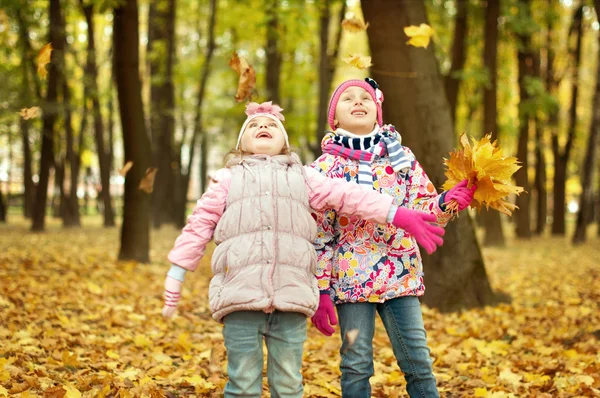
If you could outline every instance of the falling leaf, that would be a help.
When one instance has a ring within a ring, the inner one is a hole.
[[[523,188],[513,184],[511,180],[514,173],[521,167],[515,157],[504,157],[501,148],[497,145],[497,141],[491,143],[491,135],[487,135],[478,141],[472,138],[473,145],[471,145],[466,134],[462,134],[460,138],[462,149],[450,152],[450,159],[443,159],[447,169],[445,173],[447,180],[443,186],[443,190],[449,190],[464,179],[469,179],[469,186],[476,183],[477,187],[471,207],[481,209],[482,205],[499,211],[510,216],[516,207],[505,200],[511,194],[519,194],[523,192]]]
[[[37,106],[33,106],[35,107],[21,109],[20,114],[23,119],[28,120],[30,119],[39,117],[41,115],[41,111],[40,107]]]
[[[405,34],[411,39],[406,43],[415,47],[420,47],[427,48],[430,42],[430,37],[434,34],[434,30],[430,26],[426,24],[421,24],[417,26],[412,25],[404,28]]]
[[[43,79],[47,78],[47,73],[46,66],[51,60],[51,54],[53,50],[52,44],[48,43],[42,47],[38,54],[37,59],[37,71],[39,76]]]
[[[348,55],[350,56],[342,59],[344,62],[359,69],[366,69],[372,66],[371,60],[371,56],[366,56],[359,54],[352,53]]]
[[[484,398],[488,396],[488,392],[487,388],[476,388],[475,391],[475,397],[484,397]]]
[[[141,180],[139,185],[139,189],[149,194],[153,192],[153,187],[156,174],[156,173],[158,169],[156,168],[148,168],[145,175]]]
[[[126,163],[120,171],[119,169],[119,173],[122,177],[126,177],[125,176],[132,167],[133,165],[133,161],[128,161]]]
[[[349,19],[348,18],[343,20],[341,26],[342,24],[342,28],[349,32],[357,32],[364,31],[368,28],[369,24],[364,22],[364,21],[356,17],[353,17]]]
[[[256,81],[256,75],[254,69],[244,57],[238,56],[236,52],[234,52],[229,62],[229,66],[239,75],[238,87],[235,99],[238,102],[251,99],[252,91],[254,89]]]

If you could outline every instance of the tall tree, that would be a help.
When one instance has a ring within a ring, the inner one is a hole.
[[[109,143],[108,148],[105,142],[104,124],[100,107],[98,81],[98,72],[96,58],[94,13],[94,7],[93,3],[80,0],[80,4],[87,24],[87,53],[84,84],[86,85],[87,96],[91,99],[93,118],[94,136],[100,171],[100,181],[101,185],[100,198],[102,202],[103,214],[104,217],[103,222],[105,227],[111,227],[115,226],[115,218],[110,191],[110,172],[112,168],[112,139],[109,139]],[[110,90],[110,101],[112,104],[112,88]],[[112,117],[112,109],[109,117]],[[112,78],[110,83],[112,87]]]
[[[327,120],[327,110],[331,86],[338,56],[342,32],[341,25],[345,15],[346,5],[345,1],[342,2],[341,9],[338,17],[335,21],[338,28],[335,32],[333,40],[330,40],[331,8],[331,0],[326,0],[319,5],[320,14],[319,23],[319,88],[318,117],[316,136],[316,141],[312,147],[311,150],[315,156],[321,153],[320,144],[325,135],[325,131]],[[329,45],[330,41],[334,44]]]
[[[62,97],[62,102],[63,124],[66,138],[64,159],[62,160],[63,178],[60,185],[61,207],[61,216],[63,220],[63,226],[70,227],[80,225],[80,217],[77,190],[81,160],[80,156],[81,148],[75,151],[74,133],[72,123],[72,111],[70,102],[71,98],[69,83],[66,77],[66,64],[64,55],[68,48],[68,44],[66,38],[65,16],[61,14],[61,22],[59,26],[60,31],[60,35],[64,40],[63,45],[64,51],[57,53],[59,66],[59,78]],[[64,177],[66,176],[67,164],[69,172],[69,189],[67,193]]]
[[[572,83],[571,103],[569,110],[569,123],[566,143],[562,151],[559,141],[557,130],[553,129],[552,140],[552,145],[554,157],[554,171],[553,214],[552,235],[565,235],[566,190],[567,168],[570,157],[574,141],[577,122],[577,111],[579,80],[579,71],[581,59],[581,47],[583,32],[583,6],[579,6],[575,11],[572,24],[569,33],[569,37],[575,36],[575,45],[570,51],[572,71],[571,77]]]
[[[407,46],[405,37],[398,34],[398,26],[420,25],[428,22],[424,2],[406,1],[371,0],[361,3],[367,21],[379,21],[369,27],[368,36],[373,61],[378,67],[373,74],[384,92],[383,115],[387,122],[396,123],[403,135],[403,141],[413,150],[435,185],[440,187],[445,179],[442,158],[452,150],[454,138],[453,123],[447,98],[438,94],[444,90],[442,77],[431,44],[427,50]],[[423,257],[424,267],[427,271],[426,279],[427,293],[424,297],[424,302],[445,311],[454,310],[465,307],[484,305],[494,302],[497,297],[491,290],[472,221],[467,213],[446,226],[445,243],[434,255]],[[408,73],[417,78],[398,78]]]
[[[280,81],[282,57],[279,47],[281,40],[278,4],[279,0],[267,0],[266,5],[266,20],[267,30],[266,53],[266,82],[267,100],[271,100],[275,103],[280,104]]]
[[[500,12],[500,7],[499,0],[488,0],[486,9],[485,24],[484,64],[487,70],[489,78],[489,84],[484,87],[484,111],[483,130],[484,134],[491,134],[493,140],[498,140],[497,107],[497,69],[498,47],[498,20]],[[505,242],[500,213],[494,210],[482,209],[480,220],[485,232],[483,242],[484,246],[490,246],[505,247]]]
[[[582,189],[579,205],[579,210],[575,232],[573,239],[573,244],[583,243],[586,239],[586,231],[589,224],[593,219],[594,196],[593,177],[596,166],[600,132],[600,63],[598,63],[596,73],[596,84],[593,103],[593,116],[587,143],[586,153],[583,164]],[[594,3],[597,16],[600,16],[600,0],[595,0]],[[598,52],[599,58],[600,61],[600,52]],[[598,41],[600,45],[600,37]]]
[[[41,91],[40,84],[33,61],[34,56],[28,33],[28,25],[25,19],[27,15],[27,4],[23,2],[16,10],[16,17],[19,28],[19,40],[21,60],[22,84],[21,100],[24,107],[29,107],[34,97],[41,102]],[[33,170],[32,165],[33,161],[31,145],[31,139],[30,130],[31,122],[20,117],[20,124],[23,152],[23,176],[24,182],[23,205],[23,213],[26,218],[31,218],[33,210],[33,205],[35,198],[35,184],[33,181]],[[32,80],[34,94],[32,96]]]
[[[519,0],[519,15],[521,23],[523,27],[517,33],[519,41],[517,48],[519,92],[520,101],[519,104],[519,135],[518,142],[517,157],[522,166],[515,174],[515,178],[517,185],[523,187],[526,192],[530,192],[528,174],[528,149],[531,114],[530,106],[529,102],[530,96],[527,85],[529,81],[533,76],[533,55],[531,47],[531,31],[528,24],[523,21],[531,21],[531,0]],[[516,203],[518,207],[514,215],[516,222],[516,233],[519,238],[527,238],[531,237],[530,214],[530,196],[527,194],[517,196]]]
[[[546,186],[547,178],[545,152],[544,129],[545,129],[544,122],[537,111],[535,119],[535,149],[534,153],[535,159],[535,177],[533,187],[536,193],[536,225],[534,231],[537,235],[543,234],[546,225],[547,211],[547,191]],[[542,52],[540,48],[534,58],[534,74],[541,82],[543,78],[541,68],[541,62]]]
[[[125,162],[132,161],[134,165],[126,175],[125,184],[123,219],[119,259],[149,262],[149,195],[139,188],[140,184],[151,164],[151,147],[149,138],[146,131],[141,92],[141,84],[139,72],[139,21],[137,0],[127,0],[114,10],[113,45],[113,72],[116,78],[124,147]]]
[[[185,140],[185,135],[182,139],[179,152],[180,174],[178,178],[180,182],[177,192],[176,205],[176,212],[175,219],[178,226],[185,226],[185,220],[187,196],[196,146],[199,139],[201,148],[206,148],[207,141],[206,134],[203,127],[203,118],[202,106],[203,104],[214,51],[216,47],[215,36],[215,29],[217,13],[217,0],[211,0],[208,21],[208,26],[207,30],[208,38],[204,59],[199,79],[195,113],[192,135],[188,146],[189,150],[187,167],[183,168],[183,162],[181,149]],[[206,160],[204,160],[204,166],[202,166],[202,160],[207,156],[202,156],[201,161],[201,177],[206,169]],[[201,188],[203,192],[206,185],[206,174],[201,179]]]
[[[456,121],[456,113],[458,93],[461,80],[457,75],[463,68],[465,63],[467,46],[466,41],[468,29],[468,1],[456,1],[457,12],[455,19],[454,34],[452,50],[451,64],[449,72],[445,79],[445,89],[450,108],[452,119]],[[489,8],[494,8],[498,9],[498,0],[489,0],[487,6],[489,15]],[[488,28],[486,19],[486,44],[488,40]]]
[[[7,220],[7,205],[4,200],[4,195],[0,186],[0,222],[5,223]]]
[[[153,206],[153,222],[155,227],[172,221],[174,201],[174,193],[175,171],[171,164],[175,161],[174,146],[175,116],[175,97],[173,79],[173,71],[175,60],[175,26],[176,4],[175,0],[159,0],[150,3],[148,51],[150,70],[150,126],[154,152],[154,165],[159,168],[156,177],[156,185],[162,187],[153,192],[152,202]]]
[[[48,186],[50,171],[54,162],[54,148],[55,122],[58,116],[59,108],[57,101],[58,85],[58,75],[61,65],[58,65],[58,54],[64,51],[63,45],[64,41],[60,34],[61,14],[60,0],[49,0],[49,17],[50,21],[49,32],[49,42],[53,44],[54,50],[51,55],[51,61],[46,67],[48,70],[48,79],[46,96],[46,100],[43,109],[42,147],[41,152],[39,172],[39,180],[36,190],[36,195],[33,209],[32,226],[32,231],[43,231],[45,227],[45,217]]]

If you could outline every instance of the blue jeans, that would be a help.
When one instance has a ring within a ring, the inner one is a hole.
[[[303,347],[307,335],[306,316],[299,313],[275,311],[269,314],[258,311],[238,311],[225,316],[223,332],[228,362],[228,375],[229,379],[224,390],[224,397],[261,397],[262,389],[263,349],[263,337],[266,343],[268,353],[267,366],[267,378],[272,397],[302,397],[303,391],[302,376],[301,371]]]
[[[413,296],[396,298],[382,303],[349,303],[337,305],[337,309],[342,338],[341,357],[341,381],[342,397],[352,398],[371,397],[371,387],[369,381],[374,372],[372,342],[375,330],[375,315],[379,313],[391,342],[392,348],[398,364],[405,376],[407,383],[407,391],[410,397],[439,397],[434,376],[432,372],[432,362],[427,343],[420,305],[417,297]],[[346,339],[346,332],[358,328],[358,336],[353,344],[349,345]]]

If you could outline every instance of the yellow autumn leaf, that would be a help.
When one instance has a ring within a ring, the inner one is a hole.
[[[361,54],[352,53],[347,57],[343,58],[344,62],[359,69],[366,69],[372,66],[371,60],[371,56],[365,56]]]
[[[185,333],[181,333],[178,337],[178,341],[177,345],[185,352],[190,351],[191,347],[192,347],[192,341],[191,343],[190,338],[189,334]]]
[[[116,352],[112,350],[107,350],[106,352],[106,356],[113,359],[119,359],[120,357],[120,355]]]
[[[9,393],[7,389],[2,386],[0,384],[0,396],[9,396]]]
[[[522,376],[513,372],[512,371],[511,369],[507,368],[501,371],[498,378],[501,381],[507,384],[511,385],[515,387],[519,386],[521,383]]]
[[[71,384],[66,384],[65,386],[66,392],[66,396],[65,394],[64,398],[81,398],[82,396],[81,392],[74,386]]]
[[[137,380],[139,371],[138,369],[130,367],[131,368],[128,368],[124,371],[117,374],[123,379],[127,379],[126,378],[133,381],[133,380]]]
[[[41,111],[40,107],[36,106],[35,106],[28,108],[24,108],[20,110],[20,115],[24,120],[28,120],[30,119],[39,117],[41,115]]]
[[[486,397],[488,396],[488,392],[487,388],[475,388],[475,397]]]
[[[256,74],[254,68],[249,63],[245,57],[240,56],[235,52],[234,52],[229,62],[229,66],[239,75],[238,83],[238,87],[235,99],[238,103],[244,100],[250,100],[252,96],[252,92],[255,86],[256,80]]]
[[[404,28],[404,33],[411,39],[406,43],[415,47],[420,47],[427,48],[430,42],[431,37],[433,36],[434,32],[433,28],[426,24],[421,24],[418,26],[411,25]]]
[[[155,179],[156,174],[158,169],[153,167],[147,169],[145,175],[141,180],[138,188],[143,191],[149,194],[153,192],[153,187]]]
[[[476,183],[477,187],[471,207],[479,210],[484,205],[488,208],[492,208],[510,216],[517,207],[505,200],[512,194],[518,195],[523,192],[523,188],[514,185],[511,180],[514,173],[521,167],[515,157],[507,157],[502,154],[501,148],[497,145],[497,141],[491,143],[491,135],[487,135],[478,141],[472,138],[470,142],[466,134],[462,134],[460,138],[461,149],[450,152],[450,159],[443,159],[447,169],[445,173],[447,179],[443,186],[443,190],[449,190],[464,179],[469,179],[469,186]]]
[[[347,18],[343,20],[341,25],[343,29],[349,32],[357,32],[364,31],[368,28],[369,24],[364,22],[364,21],[356,17],[351,17],[353,18]]]
[[[125,176],[132,167],[133,165],[133,161],[127,161],[121,170],[119,170],[119,174],[123,177],[125,177]]]
[[[352,346],[356,340],[356,339],[359,335],[359,329],[352,329],[346,332],[346,339],[348,346]]]
[[[134,338],[134,344],[139,347],[149,347],[153,344],[152,343],[145,335],[139,334]]]
[[[52,44],[48,43],[42,47],[38,54],[37,59],[37,71],[39,76],[43,79],[47,78],[47,73],[46,66],[51,60],[51,54],[53,50]]]
[[[5,358],[0,358],[0,382],[5,382],[9,380],[10,380],[10,374],[5,368],[5,367],[8,362],[9,361]]]
[[[87,284],[87,288],[89,292],[96,295],[100,295],[103,293],[103,289],[99,286],[96,284],[90,281],[88,281]]]

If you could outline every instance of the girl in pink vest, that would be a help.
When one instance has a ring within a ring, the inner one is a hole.
[[[172,266],[166,278],[164,316],[172,316],[181,295],[181,287],[186,270],[195,271],[207,245],[213,238],[217,246],[211,258],[212,277],[209,288],[209,304],[214,319],[223,323],[224,342],[227,350],[229,379],[224,390],[226,397],[245,396],[261,397],[264,338],[268,352],[267,375],[272,396],[301,397],[303,392],[301,369],[303,344],[306,338],[306,318],[314,315],[319,303],[319,291],[315,277],[317,258],[313,244],[318,229],[311,213],[312,209],[330,208],[381,224],[388,223],[411,230],[429,251],[442,244],[443,229],[429,223],[436,217],[392,205],[392,196],[382,195],[373,190],[365,190],[352,183],[326,178],[314,169],[304,167],[297,156],[290,152],[287,134],[282,123],[284,119],[279,106],[267,102],[262,104],[250,103],[245,110],[248,117],[241,128],[234,156],[223,169],[219,170],[205,193],[198,202],[185,227],[168,256]]]
[[[412,397],[438,397],[418,297],[424,293],[422,262],[418,246],[419,238],[408,228],[391,224],[381,224],[356,217],[353,213],[331,209],[316,213],[318,235],[316,246],[318,254],[317,275],[320,292],[320,305],[312,320],[316,327],[326,335],[331,335],[337,322],[332,300],[336,305],[341,331],[341,381],[342,397],[358,398],[371,396],[370,378],[373,374],[373,341],[376,312],[381,316],[399,366],[406,376],[408,394]],[[325,136],[322,142],[323,155],[311,165],[325,176],[355,183],[371,192],[380,192],[393,196],[395,205],[433,216],[439,226],[444,226],[453,215],[446,210],[446,203],[454,200],[462,211],[471,203],[475,188],[467,188],[467,181],[463,181],[451,190],[438,195],[433,185],[408,147],[402,146],[400,136],[391,125],[382,125],[382,110],[383,94],[373,79],[347,80],[334,91],[329,105],[328,122],[334,132]],[[423,245],[430,254],[433,250]]]

